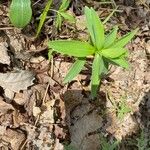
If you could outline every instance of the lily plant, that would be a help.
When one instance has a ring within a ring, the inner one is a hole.
[[[67,55],[76,57],[76,61],[75,62],[71,67],[69,71],[64,80],[64,83],[70,82],[75,77],[80,73],[84,66],[86,62],[86,58],[89,57],[93,57],[92,69],[91,82],[91,93],[93,98],[95,98],[100,85],[101,77],[104,72],[105,74],[107,69],[108,70],[110,64],[118,65],[119,66],[128,69],[129,65],[126,59],[128,55],[128,51],[125,47],[126,45],[134,36],[137,33],[138,29],[136,29],[131,32],[120,38],[117,38],[117,34],[118,28],[116,25],[108,34],[105,34],[104,25],[104,24],[100,19],[98,15],[94,9],[92,8],[85,7],[86,24],[90,37],[90,42],[79,41],[73,40],[59,40],[49,41],[48,44],[49,48],[59,53]]]

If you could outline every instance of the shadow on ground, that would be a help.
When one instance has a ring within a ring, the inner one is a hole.
[[[90,92],[87,92],[79,90],[68,90],[62,97],[63,100],[65,105],[66,117],[66,124],[67,124],[70,136],[70,145],[74,147],[69,150],[74,150],[73,148],[79,150],[104,150],[101,148],[100,139],[100,135],[105,135],[107,140],[111,144],[115,140],[115,136],[107,131],[105,130],[105,126],[108,120],[111,127],[112,120],[111,116],[107,116],[105,112],[106,112],[108,108],[106,106],[106,96],[104,92],[100,92],[98,96],[97,100],[92,101],[90,98]],[[126,135],[122,140],[116,149],[119,150],[138,150],[137,144],[141,144],[144,148],[143,150],[148,150],[150,142],[148,140],[150,137],[150,131],[149,133],[150,125],[150,91],[146,93],[145,94],[145,95],[139,106],[139,111],[134,113],[132,116],[137,124],[138,124],[139,128],[140,129],[135,132],[130,134],[130,136]],[[114,150],[109,148],[108,148],[108,150]],[[138,143],[138,139],[140,139],[139,141]],[[143,136],[144,133],[144,138]]]

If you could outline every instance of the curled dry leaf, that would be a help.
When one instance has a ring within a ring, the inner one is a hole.
[[[12,92],[10,93],[15,92],[19,93],[20,90],[26,90],[29,86],[33,85],[34,75],[32,72],[24,70],[20,70],[14,73],[0,73],[0,85],[3,89],[7,91],[5,94],[5,95],[9,97],[9,94],[7,93]]]
[[[1,42],[0,45],[0,63],[9,65],[10,63],[10,57],[8,56],[7,49],[7,43],[5,42]]]

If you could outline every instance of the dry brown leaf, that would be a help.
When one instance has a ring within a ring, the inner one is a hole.
[[[0,114],[5,114],[9,111],[13,111],[14,109],[12,105],[7,103],[2,100],[2,98],[0,98]]]
[[[24,70],[20,70],[14,73],[4,73],[6,74],[0,73],[0,86],[3,87],[4,91],[5,89],[6,91],[5,95],[8,97],[10,97],[9,95],[13,96],[9,93],[15,92],[19,93],[20,90],[26,90],[29,86],[33,85],[34,75],[32,72]]]
[[[7,49],[7,43],[5,42],[1,42],[0,45],[0,63],[10,65],[10,57],[8,56]]]

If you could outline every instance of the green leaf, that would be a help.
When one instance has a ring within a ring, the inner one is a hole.
[[[98,53],[96,53],[94,59],[92,67],[92,71],[91,82],[91,93],[93,98],[95,98],[97,94],[98,89],[100,81],[100,70],[102,58]]]
[[[116,41],[116,42],[111,46],[115,48],[120,47],[124,47],[135,35],[139,29],[138,28],[129,33],[124,36]]]
[[[104,27],[100,19],[99,18],[99,17],[93,8],[91,8],[85,7],[86,22],[87,26],[88,29],[90,34],[93,45],[99,50],[102,48],[104,41]]]
[[[52,0],[49,0],[46,5],[43,12],[40,17],[40,21],[38,27],[36,35],[37,38],[39,34],[44,23],[48,12],[52,3]]]
[[[113,48],[111,47],[107,49],[104,49],[100,52],[104,57],[109,58],[115,58],[119,57],[127,52],[128,51],[124,48]]]
[[[129,67],[129,64],[125,59],[124,57],[120,57],[120,58],[111,59],[109,60],[113,62],[113,64],[114,64],[122,67],[126,69],[130,68]]]
[[[109,33],[105,39],[104,46],[103,48],[107,48],[112,45],[115,41],[117,35],[118,27],[119,26],[115,26],[113,30],[111,31],[113,32],[110,32],[110,35]]]
[[[53,49],[57,52],[68,55],[78,57],[84,57],[94,54],[95,50],[95,48],[88,43],[86,42],[76,41],[72,40],[72,41],[59,40],[57,41],[49,41],[48,46]]]
[[[59,12],[58,14],[57,12],[57,15],[55,23],[56,28],[60,30],[62,23],[62,17]]]
[[[69,6],[70,2],[70,0],[62,0],[62,4],[60,5],[59,10],[60,11],[64,12]]]
[[[64,83],[70,82],[71,80],[79,74],[83,67],[86,61],[86,60],[82,58],[83,59],[79,58],[81,59],[77,59],[73,65],[71,67],[69,71],[64,80]]]
[[[73,23],[75,23],[75,18],[71,15],[66,12],[59,12],[61,16],[65,17],[63,18]]]
[[[32,16],[31,1],[29,0],[12,0],[10,7],[9,17],[11,22],[15,27],[22,28],[26,26],[30,21]]]
[[[108,16],[109,17],[105,17],[107,18],[103,21],[103,24],[106,24],[108,21],[113,15],[116,11],[117,11],[118,7],[112,11]]]

